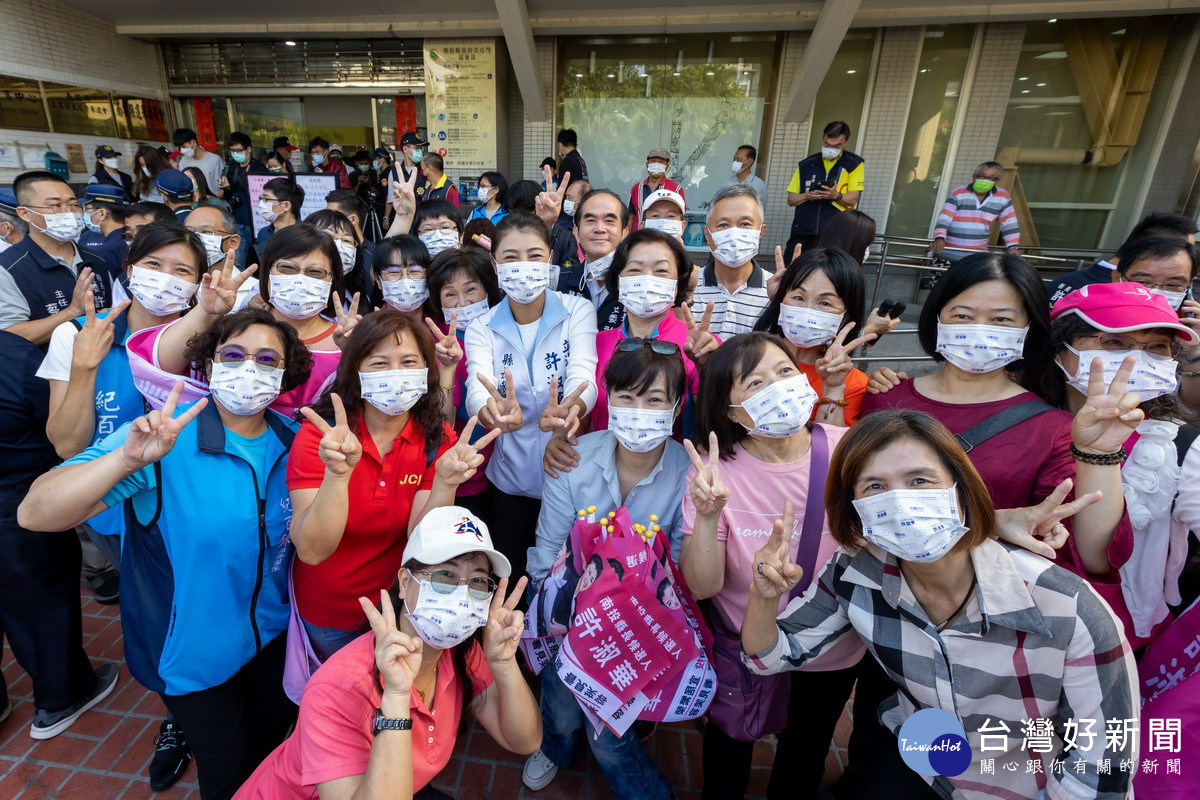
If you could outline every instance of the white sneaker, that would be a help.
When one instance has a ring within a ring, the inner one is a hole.
[[[522,773],[522,779],[525,786],[534,791],[541,790],[552,782],[559,768],[539,749],[526,760]]]

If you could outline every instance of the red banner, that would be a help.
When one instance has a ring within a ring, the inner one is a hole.
[[[411,96],[396,96],[394,102],[396,121],[396,144],[398,149],[400,139],[405,133],[416,132],[417,128],[415,98]]]
[[[210,152],[217,152],[217,144],[213,112],[212,99],[207,97],[197,97],[192,99],[196,126],[196,131],[199,144],[206,150]]]

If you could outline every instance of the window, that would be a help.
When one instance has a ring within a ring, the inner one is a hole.
[[[813,104],[812,122],[807,153],[816,153],[822,146],[824,127],[830,122],[841,120],[851,127],[851,139],[847,146],[852,151],[856,150],[855,143],[861,141],[862,116],[867,94],[876,43],[877,30],[849,30],[839,47]]]
[[[40,131],[50,131],[38,81],[0,76],[0,127]]]
[[[157,100],[128,97],[114,95],[113,101],[119,138],[149,141],[165,141],[168,137],[167,125],[161,104]]]
[[[247,99],[237,98],[233,100],[235,129],[247,134],[258,148],[269,148],[277,136],[288,136],[291,144],[302,149],[307,145],[303,101],[295,98]]]

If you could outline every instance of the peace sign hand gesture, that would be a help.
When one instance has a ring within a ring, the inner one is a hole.
[[[180,431],[204,409],[208,401],[207,397],[201,399],[177,418],[173,418],[183,387],[183,382],[177,380],[161,410],[154,410],[134,420],[120,452],[131,472],[136,471],[163,458],[173,447]]]
[[[359,602],[367,617],[374,635],[375,643],[375,663],[384,682],[384,694],[392,696],[404,704],[408,704],[415,677],[421,665],[423,643],[418,637],[411,637],[399,630],[393,605],[386,590],[381,590],[381,610],[377,610],[366,597],[360,597]]]
[[[690,440],[684,440],[685,449],[695,469],[695,473],[690,481],[688,490],[698,516],[712,518],[719,515],[729,499],[729,490],[722,484],[719,474],[719,447],[716,432],[710,432],[707,460],[702,460],[699,454]]]
[[[788,501],[785,505],[782,519],[775,521],[771,534],[765,546],[755,554],[750,590],[752,594],[767,600],[774,600],[791,591],[802,577],[803,568],[791,562],[790,551],[794,527],[794,512],[792,503]]]
[[[416,206],[415,187],[420,167],[415,167],[410,172],[407,178],[403,176],[403,170],[397,169],[397,175],[392,184],[392,195],[391,200],[393,208],[397,216],[410,216],[415,213]]]
[[[1111,384],[1105,389],[1103,364],[1099,358],[1093,359],[1090,365],[1088,395],[1084,405],[1075,416],[1072,426],[1072,440],[1076,448],[1087,453],[1110,454],[1118,451],[1144,418],[1144,413],[1139,407],[1138,395],[1125,391],[1137,360],[1132,355],[1123,360]]]
[[[236,307],[238,290],[258,270],[258,265],[251,265],[239,273],[234,264],[235,251],[231,250],[227,252],[222,266],[202,276],[200,285],[199,308],[206,314],[214,316],[222,316],[231,312]]]
[[[127,309],[132,301],[126,300],[114,307],[106,317],[100,318],[95,314],[94,291],[88,288],[84,308],[86,318],[84,326],[75,335],[72,347],[72,366],[89,371],[97,369],[110,351],[115,337],[114,324],[119,315]]]
[[[1094,492],[1083,495],[1070,502],[1064,502],[1073,487],[1073,481],[1067,477],[1039,505],[1020,508],[996,510],[995,531],[998,537],[1005,541],[1050,559],[1056,559],[1055,551],[1061,548],[1070,536],[1062,521],[1103,498],[1102,492]]]
[[[850,355],[856,348],[878,337],[873,332],[859,337],[847,344],[844,343],[847,336],[855,326],[855,322],[850,322],[842,328],[827,347],[824,355],[816,361],[816,367],[822,378],[822,385],[827,388],[843,386],[849,373],[854,368]]]
[[[548,165],[543,168],[546,190],[538,194],[535,200],[535,214],[546,224],[547,228],[552,228],[560,215],[564,193],[560,191],[554,180],[553,170]],[[570,180],[570,172],[565,172],[560,185],[566,186]]]
[[[344,349],[354,328],[363,317],[358,311],[360,300],[360,293],[356,292],[352,298],[348,311],[343,313],[340,299],[334,303],[336,312],[337,327],[333,334],[334,341],[339,350]]]
[[[794,246],[790,259],[785,261],[782,247],[777,245],[774,252],[775,271],[768,279],[766,285],[768,297],[773,297],[777,286],[783,275],[788,265],[801,255],[802,245],[798,243]]]
[[[512,663],[515,658],[524,625],[524,614],[516,608],[527,583],[527,578],[523,576],[517,582],[511,594],[505,599],[504,595],[509,583],[509,578],[501,578],[492,598],[488,621],[482,633],[482,650],[489,665],[507,664]]]
[[[445,370],[453,370],[462,359],[464,354],[457,335],[457,311],[452,311],[447,333],[443,333],[439,326],[430,317],[425,317],[425,321],[433,337],[435,345],[435,353],[440,366]]]
[[[499,436],[501,432],[498,428],[494,428],[474,443],[468,442],[468,437],[475,429],[478,423],[478,416],[469,419],[462,434],[454,446],[445,451],[435,462],[435,477],[448,487],[456,487],[464,483],[474,476],[477,470],[483,463],[484,457],[480,452]]]
[[[481,373],[477,373],[476,377],[484,386],[490,396],[483,408],[479,410],[478,416],[481,423],[488,428],[497,428],[503,433],[508,433],[521,429],[523,422],[522,410],[515,396],[499,392],[495,385]],[[515,392],[511,371],[507,369],[504,371],[506,388],[509,393]]]
[[[319,444],[319,456],[326,467],[327,473],[337,477],[348,477],[362,456],[361,442],[348,426],[347,417],[343,402],[338,394],[332,392],[331,397],[334,409],[335,424],[331,426],[310,407],[302,407],[300,412],[324,435]]]
[[[714,335],[709,331],[714,307],[714,303],[710,301],[707,305],[700,324],[697,325],[690,307],[684,305],[682,318],[688,331],[688,336],[684,349],[697,364],[702,364],[712,352],[716,350],[720,343]]]
[[[539,429],[545,432],[552,432],[570,425],[570,413],[572,406],[578,409],[582,406],[581,395],[591,384],[585,380],[560,403],[558,399],[559,378],[555,375],[551,380],[547,405],[539,417]]]

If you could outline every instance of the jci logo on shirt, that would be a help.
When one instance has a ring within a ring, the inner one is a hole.
[[[899,751],[905,763],[918,774],[929,776],[956,776],[964,772],[972,762],[972,750],[966,739],[964,727],[955,716],[941,709],[931,708],[917,711],[904,722],[898,736]]]

